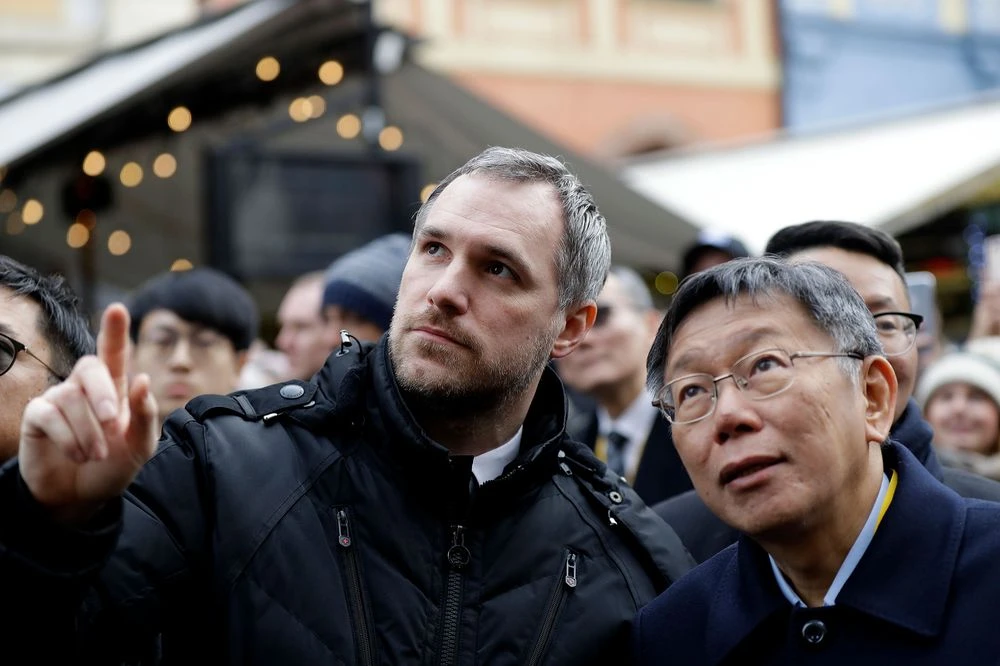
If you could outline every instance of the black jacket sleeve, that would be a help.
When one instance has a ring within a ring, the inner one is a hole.
[[[167,423],[157,451],[122,498],[108,504],[87,526],[71,530],[50,521],[22,482],[16,460],[0,470],[0,584],[3,590],[5,616],[0,626],[5,645],[32,645],[27,654],[31,663],[54,663],[52,659],[107,663],[144,660],[153,648],[165,623],[179,604],[195,609],[201,606],[190,597],[207,539],[205,453],[199,436],[201,425],[180,412]]]

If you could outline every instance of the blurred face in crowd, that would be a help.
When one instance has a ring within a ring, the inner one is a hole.
[[[324,339],[328,350],[339,347],[341,340],[341,330],[345,330],[362,342],[379,340],[384,332],[381,326],[372,322],[341,306],[332,304],[324,307],[323,312],[325,335]]]
[[[45,391],[56,379],[46,365],[53,366],[53,351],[38,325],[42,315],[41,307],[33,300],[19,294],[0,286],[0,335],[0,370],[6,367],[13,357],[13,364],[7,372],[0,376],[0,393],[3,397],[3,406],[0,410],[0,462],[15,456],[18,450],[22,414],[28,402]],[[16,352],[10,339],[20,342],[32,353]]]
[[[563,357],[575,347],[593,316],[593,303],[568,314],[559,305],[556,253],[565,227],[562,209],[554,188],[546,183],[514,183],[466,174],[453,181],[434,202],[425,221],[416,229],[413,249],[406,265],[390,330],[390,349],[397,378],[403,390],[439,405],[460,403],[474,409],[487,409],[512,401],[531,401],[525,390],[536,384],[549,357]]]
[[[694,308],[676,330],[669,352],[664,381],[670,383],[676,404],[687,404],[695,411],[696,400],[711,403],[711,379],[735,372],[759,382],[775,381],[787,388],[762,399],[753,399],[729,377],[716,381],[717,398],[707,416],[691,423],[676,423],[671,426],[676,448],[698,492],[710,509],[731,526],[757,537],[780,538],[837,524],[844,517],[867,511],[871,500],[863,491],[874,465],[881,469],[879,445],[889,433],[895,384],[890,366],[883,358],[849,359],[814,357],[788,358],[797,352],[836,352],[834,340],[813,322],[803,307],[789,295],[775,295],[757,303],[745,295],[728,304],[719,297]],[[710,376],[708,383],[689,377],[697,372]],[[856,364],[856,372],[848,372],[841,362]]]
[[[597,300],[597,315],[593,326],[574,352],[558,361],[559,374],[569,386],[584,393],[598,395],[621,388],[630,388],[633,396],[643,390],[645,381],[645,362],[659,323],[659,313],[636,306],[627,293],[619,277],[613,273],[608,276],[607,281]]]
[[[240,372],[246,360],[247,351],[237,352],[229,339],[214,329],[184,320],[171,311],[164,309],[157,309],[148,313],[141,323],[131,359],[131,372],[136,373],[145,372],[150,376],[152,393],[158,403],[161,418],[165,420],[169,413],[184,406],[193,397],[204,394],[226,394],[238,388]]]
[[[924,411],[925,417],[934,429],[936,446],[949,450],[985,454],[996,454],[1000,440],[1000,407],[981,389],[963,382],[953,382],[939,387],[927,400]]]
[[[321,309],[323,283],[321,278],[292,287],[284,297],[278,310],[277,317],[280,328],[275,344],[286,356],[291,377],[307,381],[323,366],[330,351]]]
[[[908,312],[910,307],[907,289],[901,277],[888,265],[869,255],[833,247],[818,247],[794,253],[789,258],[794,261],[815,261],[841,272],[859,293],[873,315],[883,312]],[[895,418],[899,418],[914,390],[918,369],[918,351],[915,345],[904,353],[887,357],[897,377],[898,389]]]

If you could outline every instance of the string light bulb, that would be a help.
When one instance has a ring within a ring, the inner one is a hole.
[[[343,79],[344,73],[344,68],[337,60],[331,60],[323,63],[320,67],[318,73],[319,78],[324,85],[332,86],[337,84]]]
[[[90,230],[82,224],[78,223],[73,223],[67,231],[66,241],[68,246],[74,249],[79,249],[86,245],[90,237]]]
[[[154,174],[161,179],[166,179],[172,177],[175,173],[177,169],[177,162],[173,155],[169,153],[162,153],[154,159],[152,170]]]
[[[21,216],[25,225],[33,225],[41,221],[44,214],[44,207],[37,199],[28,199],[24,204],[21,211]]]
[[[126,231],[120,230],[115,230],[108,236],[108,249],[111,254],[115,256],[120,256],[125,254],[130,250],[132,242],[130,236]]]
[[[256,74],[259,79],[263,81],[268,82],[275,80],[280,73],[280,64],[278,60],[271,56],[266,56],[258,61],[256,68]]]
[[[82,169],[85,174],[92,177],[98,176],[105,170],[106,164],[106,160],[104,156],[100,151],[92,150],[85,157],[82,164]]]
[[[192,120],[192,115],[189,109],[183,106],[179,106],[170,111],[167,120],[169,128],[178,133],[186,130],[191,126]]]
[[[120,180],[123,186],[131,188],[139,185],[143,179],[143,171],[140,165],[134,161],[130,161],[123,165],[120,174]]]

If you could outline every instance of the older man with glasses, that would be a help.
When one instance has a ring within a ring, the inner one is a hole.
[[[568,388],[594,400],[595,406],[571,411],[566,429],[574,438],[591,447],[613,472],[627,480],[646,503],[653,504],[691,489],[691,482],[669,440],[669,425],[658,416],[645,386],[645,359],[661,318],[661,312],[655,308],[647,285],[633,269],[623,266],[613,266],[597,301],[597,311],[593,327],[575,351],[557,362],[558,371]]]
[[[0,414],[0,463],[17,455],[23,411],[28,402],[68,375],[76,361],[83,356],[94,352],[94,340],[85,317],[79,307],[78,299],[60,276],[43,276],[37,271],[6,256],[0,255],[0,394],[3,398]]]
[[[875,320],[875,326],[887,358],[897,378],[899,388],[891,434],[893,439],[909,449],[931,474],[963,496],[1000,501],[1000,484],[962,470],[942,467],[932,447],[933,432],[912,397],[918,369],[918,355],[915,342],[922,317],[909,312],[910,303],[906,285],[902,251],[898,243],[883,231],[852,223],[835,221],[816,221],[787,227],[777,232],[767,243],[766,253],[783,257],[793,262],[816,261],[842,272],[859,293]],[[704,561],[736,540],[739,534],[714,516],[693,490],[661,503],[653,509],[675,529],[697,562]]]
[[[1000,588],[1000,504],[962,498],[941,485],[906,447],[890,440],[890,428],[896,416],[897,380],[866,304],[841,273],[815,262],[790,262],[768,258],[731,261],[687,280],[675,296],[648,356],[648,385],[673,428],[674,442],[700,496],[716,515],[743,534],[738,541],[699,566],[639,612],[634,628],[636,663],[641,666],[674,662],[688,666],[734,664],[994,664],[1000,662],[1000,634],[993,629],[993,593]]]

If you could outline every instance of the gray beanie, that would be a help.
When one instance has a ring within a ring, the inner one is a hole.
[[[403,272],[409,253],[411,241],[410,234],[395,233],[380,237],[338,258],[327,269],[324,280],[325,284],[322,306],[337,305],[387,330],[390,323]]]

